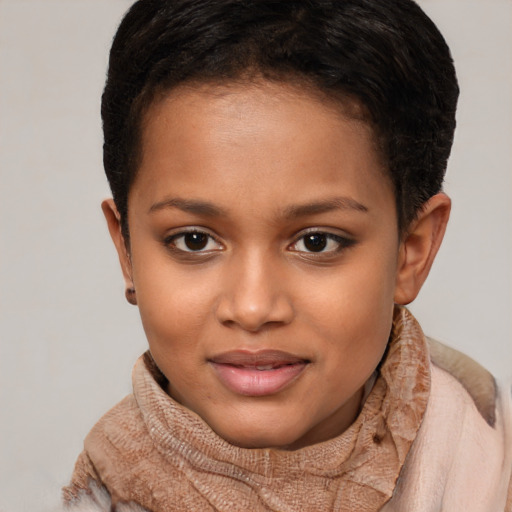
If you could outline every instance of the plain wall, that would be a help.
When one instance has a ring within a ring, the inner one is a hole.
[[[131,366],[146,344],[136,309],[126,304],[120,270],[98,205],[109,193],[102,169],[99,105],[111,38],[129,0],[0,0],[0,439],[0,510],[11,512],[48,509],[59,501],[59,488],[67,482],[85,436],[99,416],[130,391]],[[456,138],[446,180],[446,190],[453,200],[453,213],[443,247],[421,296],[411,307],[426,332],[470,354],[500,377],[512,377],[512,178],[512,58],[512,2],[505,0],[424,0],[419,2],[437,23],[452,49],[462,88]]]

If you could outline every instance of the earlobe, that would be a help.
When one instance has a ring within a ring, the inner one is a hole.
[[[137,304],[134,284],[132,276],[132,269],[130,255],[122,231],[120,215],[114,202],[113,199],[107,199],[102,202],[101,206],[105,217],[111,238],[116,248],[124,279],[126,291],[125,295],[129,303],[133,304]]]
[[[444,236],[450,213],[451,203],[450,199],[445,193],[438,193],[427,201],[417,218],[412,223],[400,246],[394,300],[396,304],[406,305],[413,301],[418,294],[429,273]]]

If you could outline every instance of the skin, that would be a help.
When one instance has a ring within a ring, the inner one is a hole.
[[[142,136],[142,162],[129,196],[129,248],[122,237],[117,209],[111,199],[102,205],[118,253],[127,288],[133,287],[153,359],[170,382],[168,394],[204,419],[222,438],[242,447],[296,449],[329,439],[343,432],[355,419],[361,407],[362,389],[381,359],[389,337],[394,304],[411,302],[423,284],[444,234],[451,203],[445,194],[434,195],[404,236],[399,238],[393,189],[375,145],[370,125],[343,114],[343,109],[309,91],[288,85],[262,81],[254,83],[177,88],[151,107],[146,116]],[[299,375],[278,392],[263,396],[246,396],[228,389],[211,365],[213,356],[235,350],[253,351],[282,350],[308,362]],[[207,234],[204,249],[189,251],[190,230]],[[328,243],[320,252],[311,251],[304,238],[314,233]]]

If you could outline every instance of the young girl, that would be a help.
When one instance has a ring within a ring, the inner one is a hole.
[[[458,89],[449,49],[430,19],[410,0],[289,1],[257,0],[139,0],[126,15],[114,40],[102,108],[105,138],[104,164],[114,197],[102,206],[124,275],[127,301],[138,306],[150,348],[133,369],[133,393],[105,415],[89,434],[64,497],[70,507],[139,508],[155,512],[189,510],[488,511],[512,510],[509,486],[512,461],[509,391],[498,388],[492,376],[473,361],[427,338],[405,306],[415,298],[425,280],[443,238],[451,204],[441,187],[453,137]]]

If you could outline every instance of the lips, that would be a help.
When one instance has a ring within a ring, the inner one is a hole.
[[[254,352],[242,351],[233,351],[224,353],[211,358],[209,362],[222,384],[234,393],[246,396],[263,396],[275,394],[282,390],[298,378],[302,373],[310,361],[285,352],[272,350]]]

